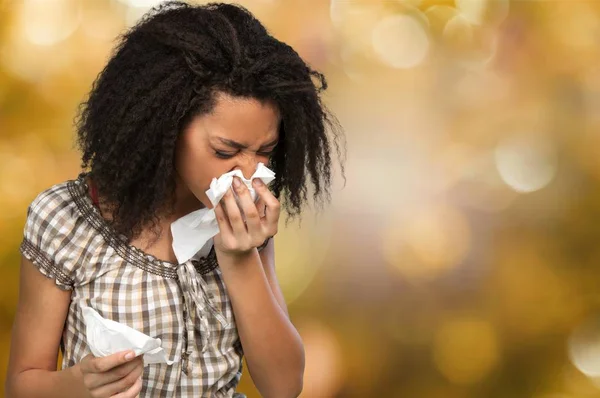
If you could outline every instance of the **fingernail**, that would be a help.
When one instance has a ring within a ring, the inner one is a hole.
[[[233,184],[236,189],[239,189],[241,186],[241,184],[238,178],[237,177],[233,179]]]
[[[257,178],[253,180],[253,182],[255,185],[256,186],[260,186],[264,185],[262,180],[259,178]]]
[[[126,354],[125,357],[126,360],[130,360],[134,358],[135,357],[135,353],[134,352],[130,352]]]

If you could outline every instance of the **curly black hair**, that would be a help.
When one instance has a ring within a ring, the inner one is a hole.
[[[339,123],[321,101],[320,93],[327,88],[326,78],[305,63],[293,48],[270,35],[262,24],[246,9],[238,5],[214,3],[203,5],[193,5],[173,0],[154,8],[122,36],[110,60],[94,82],[87,101],[82,103],[76,121],[79,146],[82,152],[82,168],[87,169],[106,203],[112,204],[112,225],[118,232],[131,239],[139,235],[144,225],[156,226],[159,214],[173,210],[175,186],[174,153],[178,136],[194,116],[211,112],[218,92],[275,103],[280,113],[279,142],[268,165],[277,175],[270,189],[281,202],[289,217],[298,216],[308,197],[307,176],[312,184],[313,198],[318,206],[330,198],[332,151],[335,147],[343,175],[343,146],[338,142],[342,135]]]

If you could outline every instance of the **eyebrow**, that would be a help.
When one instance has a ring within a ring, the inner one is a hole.
[[[248,147],[247,145],[228,139],[220,137],[217,137],[222,143],[231,147],[238,149],[247,149]],[[268,143],[261,146],[260,148],[266,148],[277,144],[279,140],[277,137],[276,139]]]

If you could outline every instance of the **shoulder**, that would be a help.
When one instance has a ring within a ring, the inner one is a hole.
[[[57,284],[64,289],[70,289],[73,284],[72,269],[73,265],[66,261],[66,253],[70,251],[70,246],[74,241],[74,237],[77,233],[76,225],[80,225],[77,207],[74,201],[73,190],[77,188],[74,180],[64,182],[54,185],[44,190],[35,197],[28,207],[26,220],[23,233],[23,239],[20,249],[25,258],[32,262],[45,276],[55,279]]]
[[[24,242],[44,252],[48,255],[52,255],[68,244],[79,239],[78,236],[82,236],[82,228],[89,228],[82,221],[82,213],[79,208],[78,203],[82,198],[84,187],[80,180],[70,180],[49,187],[36,196],[27,208],[27,215],[23,233]]]
[[[73,202],[72,197],[69,192],[69,185],[74,181],[66,181],[52,186],[46,189],[37,195],[29,205],[27,212],[28,217],[34,215],[43,219],[54,218],[72,206]]]
[[[72,223],[77,216],[75,203],[71,192],[74,188],[74,181],[70,180],[52,186],[39,193],[28,206],[25,233],[26,237],[33,240],[35,235],[42,235],[50,231],[54,234],[60,231],[64,233],[64,228]]]

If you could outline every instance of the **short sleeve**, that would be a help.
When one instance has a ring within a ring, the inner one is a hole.
[[[20,248],[21,253],[36,266],[43,275],[54,280],[58,287],[64,290],[73,290],[72,270],[67,266],[68,262],[60,261],[63,257],[59,254],[65,246],[65,242],[69,239],[68,227],[71,223],[67,216],[69,212],[65,210],[65,197],[59,188],[53,187],[39,194],[28,207],[23,239]]]

